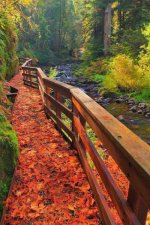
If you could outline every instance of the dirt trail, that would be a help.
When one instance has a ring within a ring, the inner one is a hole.
[[[6,211],[4,217],[4,225],[61,225],[65,224],[74,225],[95,225],[99,224],[99,218],[96,205],[91,193],[90,187],[85,174],[78,159],[76,150],[71,149],[68,143],[63,138],[60,133],[56,130],[52,121],[47,119],[44,113],[43,108],[42,101],[38,90],[23,85],[21,72],[11,80],[10,85],[16,87],[19,91],[14,108],[12,118],[12,122],[18,136],[20,153],[19,161],[15,172],[12,190],[5,204],[6,206]]]

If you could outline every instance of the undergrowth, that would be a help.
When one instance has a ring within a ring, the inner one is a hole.
[[[50,70],[49,74],[49,78],[53,79],[56,78],[57,74],[58,74],[57,67],[53,67],[55,68],[51,67]]]

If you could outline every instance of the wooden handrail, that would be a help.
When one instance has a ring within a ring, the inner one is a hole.
[[[146,221],[146,217],[149,209],[150,209],[150,146],[143,141],[109,113],[93,100],[78,88],[74,87],[52,79],[47,78],[42,70],[31,65],[32,60],[27,59],[21,68],[23,69],[24,83],[32,87],[39,88],[47,116],[51,118],[55,122],[57,127],[77,149],[82,163],[90,183],[92,189],[102,218],[105,225],[112,224],[116,224],[114,219],[111,214],[96,177],[89,165],[86,154],[88,152],[107,190],[124,225],[144,225]],[[129,189],[128,198],[126,199],[117,185],[103,161],[100,157],[95,147],[91,142],[87,134],[85,123],[88,124],[97,137],[103,144],[129,181]],[[70,121],[66,123],[66,118]],[[63,118],[65,114],[65,119]]]

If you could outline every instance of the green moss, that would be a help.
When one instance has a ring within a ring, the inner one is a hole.
[[[18,155],[18,143],[16,135],[12,127],[3,114],[0,114],[0,216],[1,216],[3,208],[3,202],[7,195],[11,181],[15,167]]]
[[[6,63],[4,55],[5,55],[4,50],[1,46],[1,41],[0,44],[0,80],[4,80],[6,73],[7,70]]]

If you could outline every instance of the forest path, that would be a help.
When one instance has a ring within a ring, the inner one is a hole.
[[[63,138],[60,133],[56,130],[52,121],[47,119],[44,112],[41,97],[38,90],[23,85],[21,71],[10,81],[10,85],[16,87],[19,91],[13,110],[12,120],[13,126],[17,133],[19,144],[20,154],[19,159],[14,176],[14,179],[11,190],[5,205],[6,206],[4,215],[3,224],[16,225],[59,225],[63,224],[76,225],[95,225],[99,223],[98,211],[91,193],[90,187],[84,172],[79,161],[76,150],[71,149],[68,143]]]

